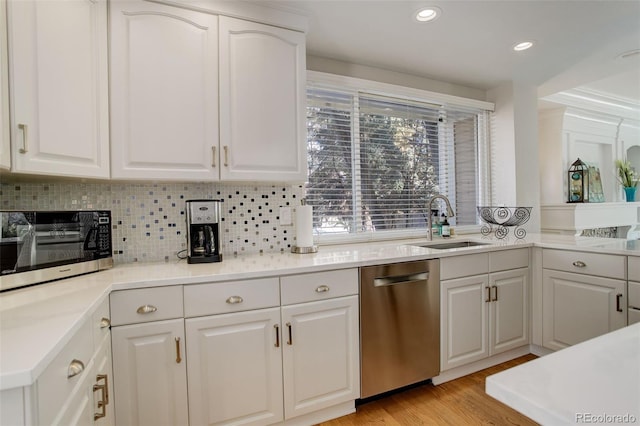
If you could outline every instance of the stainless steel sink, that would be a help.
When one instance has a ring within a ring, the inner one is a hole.
[[[451,241],[453,242],[433,243],[419,244],[416,246],[422,247],[440,250],[450,249],[457,248],[464,248],[468,247],[479,246],[490,245],[490,243],[477,242],[473,241]]]

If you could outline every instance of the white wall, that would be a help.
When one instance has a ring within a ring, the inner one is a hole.
[[[377,68],[343,62],[335,60],[307,55],[307,70],[322,72],[392,84],[462,97],[484,101],[486,96],[486,91],[482,90],[439,81]]]
[[[538,137],[537,87],[523,83],[506,83],[487,92],[487,100],[495,104],[494,118],[491,124],[492,140],[492,204],[496,205],[532,207],[531,217],[526,226],[527,232],[540,232],[540,183],[538,178],[540,169]]]

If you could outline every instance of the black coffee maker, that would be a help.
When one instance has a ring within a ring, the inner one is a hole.
[[[187,256],[188,263],[199,263],[222,262],[222,257],[220,242],[220,200],[186,200],[186,207],[187,237]]]

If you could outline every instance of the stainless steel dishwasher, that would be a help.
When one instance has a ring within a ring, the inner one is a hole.
[[[360,268],[360,322],[361,356],[361,398],[365,398],[429,379],[440,373],[440,308],[439,259],[432,260],[408,262],[374,266]]]

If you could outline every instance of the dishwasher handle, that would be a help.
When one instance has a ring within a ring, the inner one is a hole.
[[[407,284],[422,281],[428,280],[429,274],[428,272],[423,272],[414,274],[393,276],[389,277],[380,277],[374,279],[374,287],[380,287],[396,285],[401,284]]]

